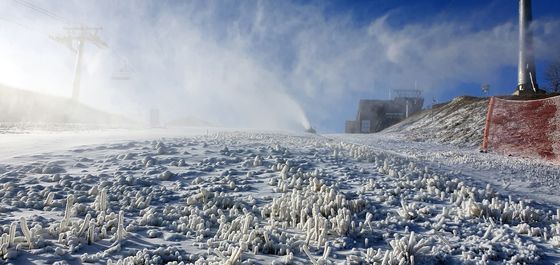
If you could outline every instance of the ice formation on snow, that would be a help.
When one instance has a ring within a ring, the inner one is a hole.
[[[392,264],[485,263],[489,262],[520,263],[538,263],[545,252],[560,248],[559,212],[543,208],[533,203],[502,195],[491,186],[479,187],[463,179],[459,173],[440,171],[407,158],[356,144],[335,141],[316,135],[293,135],[242,133],[224,133],[213,135],[90,147],[85,148],[70,159],[66,156],[50,158],[66,172],[42,173],[47,162],[6,165],[0,179],[0,213],[7,223],[0,227],[0,253],[3,261],[17,261],[19,255],[56,255],[53,262],[77,257],[83,262],[97,262],[113,264]],[[24,214],[13,217],[6,212]]]

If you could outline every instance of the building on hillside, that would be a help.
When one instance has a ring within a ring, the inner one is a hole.
[[[397,123],[415,113],[421,110],[425,99],[421,97],[422,92],[419,90],[392,90],[394,97],[390,100],[363,99],[359,101],[358,111],[355,120],[347,120],[345,126],[345,133],[371,133],[380,131],[392,125]]]

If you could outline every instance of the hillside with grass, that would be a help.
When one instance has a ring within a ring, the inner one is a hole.
[[[447,103],[437,105],[430,109],[424,110],[384,130],[383,133],[395,134],[414,141],[427,141],[439,143],[446,143],[464,146],[479,146],[482,140],[488,104],[488,99],[475,97],[460,96]]]

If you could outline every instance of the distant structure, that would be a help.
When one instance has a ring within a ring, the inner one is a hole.
[[[481,86],[481,90],[483,94],[488,95],[488,94],[490,90],[490,84],[485,83],[486,84],[484,84]]]
[[[400,121],[421,110],[424,102],[421,90],[393,90],[394,97],[390,100],[385,100],[363,99],[359,101],[358,111],[356,116],[356,120],[350,120],[346,121],[345,128],[345,133],[371,133],[380,131]]]
[[[536,81],[536,74],[534,58],[533,37],[531,26],[532,18],[532,9],[531,0],[519,0],[519,50],[518,73],[518,84],[514,95],[522,95],[531,94],[539,92],[538,85]]]
[[[150,109],[149,122],[151,128],[155,128],[160,127],[160,114],[159,109],[155,108],[151,108],[153,109]]]

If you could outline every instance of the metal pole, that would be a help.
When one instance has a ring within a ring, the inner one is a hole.
[[[492,116],[495,102],[495,98],[491,97],[489,101],[488,109],[485,126],[484,131],[483,139],[482,148],[481,148],[483,152],[487,152],[488,150],[488,140],[490,133],[490,127],[492,120]]]
[[[409,102],[407,98],[406,102],[405,111],[405,118],[408,118],[409,116]]]
[[[82,40],[78,40],[78,44],[76,58],[76,63],[75,67],[73,84],[72,99],[77,102],[79,100],[80,88],[81,63],[82,59],[84,45],[84,41]]]
[[[534,61],[533,36],[531,27],[532,17],[532,13],[531,0],[519,0],[519,51],[518,74],[518,85],[517,89],[521,92],[528,92],[532,91],[535,92],[538,87],[536,80],[535,66]]]

